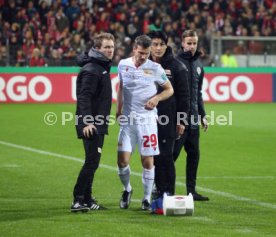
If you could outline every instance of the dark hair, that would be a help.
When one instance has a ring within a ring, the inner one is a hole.
[[[160,39],[165,42],[166,45],[168,41],[168,38],[165,32],[161,31],[150,31],[148,34],[148,36],[152,39]]]
[[[93,47],[96,48],[101,48],[102,44],[102,43],[104,39],[109,40],[115,41],[115,40],[114,36],[110,33],[104,33],[106,32],[102,33],[101,33],[97,35],[93,38]]]
[[[149,36],[145,35],[141,35],[137,37],[136,38],[134,42],[134,48],[137,48],[135,47],[140,46],[144,48],[149,48],[151,45],[151,38]]]
[[[191,30],[185,30],[182,35],[182,40],[186,38],[187,37],[198,37],[197,33],[195,32],[197,31]]]

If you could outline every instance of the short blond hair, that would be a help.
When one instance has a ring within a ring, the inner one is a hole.
[[[114,36],[110,33],[108,33],[104,32],[99,34],[93,38],[93,47],[96,48],[101,48],[103,40],[112,40],[114,43],[115,39]]]
[[[188,37],[198,37],[197,32],[193,30],[185,30],[182,35],[182,40],[183,40]]]

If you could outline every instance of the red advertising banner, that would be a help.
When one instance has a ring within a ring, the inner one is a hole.
[[[19,74],[4,73],[0,75],[0,103],[67,103],[71,103],[76,101],[76,84],[77,74],[54,74],[56,73],[35,74],[21,73]],[[117,87],[118,81],[117,74],[113,74],[111,75],[113,94],[113,101],[116,101],[117,93],[118,88]]]
[[[1,73],[0,78],[0,103],[68,103],[76,101],[76,83],[77,73]],[[209,102],[272,102],[272,73],[209,73],[204,77],[203,90],[203,100]],[[117,74],[111,74],[112,85],[113,93],[112,97],[114,102],[116,101],[118,85],[118,79]]]
[[[222,74],[214,73],[210,73],[205,76],[202,90],[203,94],[203,100],[210,102],[272,102],[272,74],[266,74],[241,73],[230,73]]]

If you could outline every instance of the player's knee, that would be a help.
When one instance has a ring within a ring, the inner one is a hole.
[[[118,167],[120,168],[124,168],[128,166],[129,162],[127,160],[123,159],[118,159],[117,162]]]
[[[154,164],[153,163],[149,163],[145,162],[143,164],[143,168],[145,169],[149,169],[149,170],[154,168]]]
[[[128,164],[127,166],[123,167],[118,167],[118,174],[121,175],[129,175],[130,173],[130,168]]]

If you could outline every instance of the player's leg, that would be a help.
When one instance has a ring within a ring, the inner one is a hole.
[[[72,205],[71,211],[79,211],[76,209],[81,209],[81,205],[85,204],[87,204],[92,200],[91,196],[91,192],[94,178],[94,175],[99,165],[101,155],[101,151],[103,144],[104,140],[104,136],[102,135],[95,135],[90,139],[83,139],[83,143],[85,151],[85,161],[83,166],[79,174],[77,181],[75,185],[73,194],[74,196],[74,203],[79,203],[80,205]],[[79,208],[74,208],[74,206],[79,206]]]
[[[155,177],[154,181],[155,185],[155,189],[153,189],[153,194],[152,192],[153,199],[156,199],[163,195],[164,191],[165,193],[166,183],[166,178],[164,174],[165,174],[165,168],[163,165],[163,161],[164,155],[163,157],[162,152],[160,155],[154,156]],[[160,145],[160,149],[161,151],[161,147]]]
[[[175,186],[175,167],[174,163],[173,156],[174,138],[160,138],[159,141],[159,146],[160,154],[156,156],[154,156],[155,176],[155,183],[157,190],[157,198],[161,196],[163,196],[164,192],[169,193],[173,195],[174,194]]]
[[[196,179],[199,161],[199,129],[191,129],[184,146],[187,154],[186,169],[186,182],[187,194],[190,193],[194,193],[195,191],[196,183]]]
[[[153,156],[160,154],[159,153],[158,141],[157,134],[157,124],[148,124],[144,125],[137,125],[138,147],[139,152],[141,156],[141,160],[143,168],[142,178],[142,182],[144,187],[144,195],[142,203],[142,210],[149,210],[150,208],[150,202],[154,179],[155,174]]]
[[[200,157],[199,142],[199,138],[200,134],[199,129],[191,129],[184,146],[187,154],[186,173],[186,182],[187,194],[192,193],[195,201],[208,201],[209,199],[210,198],[201,195],[196,192],[196,183],[197,173],[199,162]]]
[[[100,209],[105,209],[105,208],[97,204],[97,203],[96,199],[92,197],[93,186],[94,176],[97,169],[99,165],[104,141],[104,135],[98,135],[97,148],[96,150],[91,149],[87,148],[86,150],[92,150],[89,152],[95,152],[95,155],[91,154],[91,156],[95,157],[94,162],[94,172],[92,172],[92,176],[85,188],[84,197],[84,203],[88,206],[90,207],[93,206],[93,210]],[[88,145],[89,147],[89,144]]]
[[[142,210],[149,210],[150,208],[150,202],[152,190],[154,182],[154,177],[155,173],[153,160],[153,156],[141,156],[141,160],[143,168],[142,179],[142,181],[144,189],[144,196],[142,202]]]
[[[132,188],[130,184],[130,174],[131,172],[129,164],[131,155],[131,153],[129,152],[118,151],[118,157],[117,161],[118,169],[118,174],[122,184],[123,184],[124,190],[128,191],[129,193],[132,189]]]
[[[132,192],[132,188],[130,182],[130,176],[131,172],[129,164],[131,156],[131,152],[133,151],[135,146],[135,142],[131,127],[129,126],[125,126],[120,128],[120,131],[118,141],[118,152],[117,156],[118,174],[121,182],[124,188],[124,189],[120,202],[120,208],[124,209],[128,209],[131,199]]]
[[[160,153],[162,157],[162,165],[164,168],[164,172],[163,176],[165,176],[165,187],[164,192],[165,192],[171,195],[174,195],[175,191],[175,181],[176,177],[175,166],[173,156],[174,142],[175,142],[174,138],[167,138],[165,143],[163,144],[162,149],[160,148]],[[159,143],[159,147],[162,147],[160,145]]]

